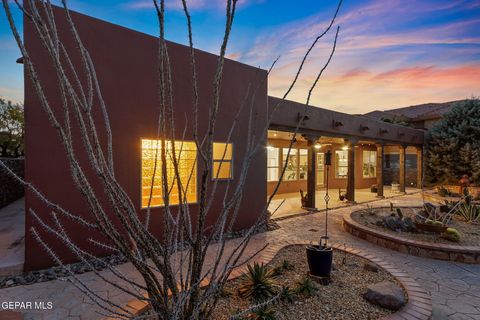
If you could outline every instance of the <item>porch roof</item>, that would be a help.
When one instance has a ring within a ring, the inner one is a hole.
[[[288,100],[284,100],[278,107],[273,115],[270,129],[284,131],[294,131],[299,121],[305,112],[306,118],[300,125],[299,133],[304,134],[320,136],[329,136],[347,139],[355,139],[377,143],[418,146],[423,145],[424,139],[424,131],[395,124],[393,124],[360,115],[353,115],[312,106],[305,106],[304,104]],[[281,99],[269,95],[268,100],[269,115],[277,104],[281,102]]]

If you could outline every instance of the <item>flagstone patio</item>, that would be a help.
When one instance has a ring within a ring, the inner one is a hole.
[[[366,205],[357,205],[350,207],[335,209],[330,212],[330,226],[329,231],[332,241],[338,245],[346,245],[364,250],[382,258],[406,273],[431,293],[433,306],[433,319],[480,319],[480,265],[472,265],[443,261],[434,260],[407,255],[379,247],[352,236],[344,231],[341,225],[343,216]],[[0,303],[6,301],[53,301],[53,309],[41,311],[25,311],[25,319],[99,319],[103,317],[99,308],[95,305],[70,283],[62,280],[56,280],[27,286],[20,286],[0,290]],[[324,227],[325,212],[319,212],[312,214],[287,219],[277,222],[281,228],[276,230],[255,235],[254,239],[248,249],[246,254],[256,251],[266,243],[277,243],[292,240],[299,240],[316,242],[324,232]],[[120,305],[126,305],[132,298],[100,280],[91,273],[87,273],[78,276],[103,296]],[[385,206],[392,202],[396,205],[418,205],[422,202],[420,195],[414,194],[379,200],[370,203],[375,206]],[[120,270],[130,277],[132,281],[141,280],[129,264],[119,266]],[[235,239],[229,242],[231,248],[239,239]],[[112,275],[104,271],[106,277],[113,279]]]

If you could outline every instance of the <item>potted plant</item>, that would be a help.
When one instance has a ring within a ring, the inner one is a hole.
[[[309,267],[310,275],[317,277],[321,279],[329,279],[331,273],[333,257],[333,251],[332,247],[328,246],[328,208],[329,196],[328,189],[329,179],[328,181],[329,173],[329,168],[331,164],[331,159],[332,155],[329,150],[325,155],[326,177],[326,190],[325,201],[326,205],[325,218],[325,235],[321,237],[318,245],[310,245],[306,247],[307,262]],[[326,283],[328,284],[328,280]]]

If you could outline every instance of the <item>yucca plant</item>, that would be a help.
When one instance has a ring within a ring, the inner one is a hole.
[[[288,260],[284,259],[281,263],[280,265],[276,266],[273,270],[275,276],[283,274],[283,272],[288,271],[290,271],[294,269],[294,265],[290,262]]]
[[[276,318],[275,309],[271,306],[264,306],[266,307],[259,308],[250,313],[247,317],[247,319],[258,320],[276,320]]]
[[[318,289],[316,285],[314,283],[309,277],[305,276],[300,280],[297,284],[296,292],[302,294],[306,296],[312,296]]]
[[[462,203],[464,204],[460,205],[457,211],[457,214],[463,217],[467,223],[472,223],[479,222],[480,220],[480,207],[472,204],[473,203]]]
[[[247,266],[248,270],[240,284],[238,289],[238,293],[240,297],[246,299],[250,299],[255,302],[259,302],[264,301],[270,298],[275,294],[274,290],[275,284],[274,279],[274,270],[263,264],[259,264],[255,262],[252,267],[251,263]]]
[[[296,292],[288,286],[282,286],[280,290],[280,301],[284,302],[293,303],[295,296]]]

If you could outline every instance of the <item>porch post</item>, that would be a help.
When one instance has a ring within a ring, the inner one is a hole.
[[[303,136],[307,141],[307,156],[308,160],[307,167],[307,208],[316,209],[316,188],[317,182],[316,178],[317,164],[317,160],[315,146],[320,136],[304,135]]]
[[[384,156],[384,145],[382,144],[377,144],[377,159],[376,168],[377,188],[377,197],[383,198],[384,196],[384,189],[383,174],[383,170],[384,164],[383,166]]]
[[[351,202],[355,202],[355,145],[358,141],[350,138],[347,143],[348,147],[348,163],[347,184],[347,188],[346,199]]]
[[[406,163],[405,159],[406,155],[406,146],[404,145],[400,145],[399,148],[399,186],[400,192],[405,193],[406,189]]]
[[[417,188],[422,189],[423,187],[423,149],[422,147],[418,147],[416,148],[417,152]]]

